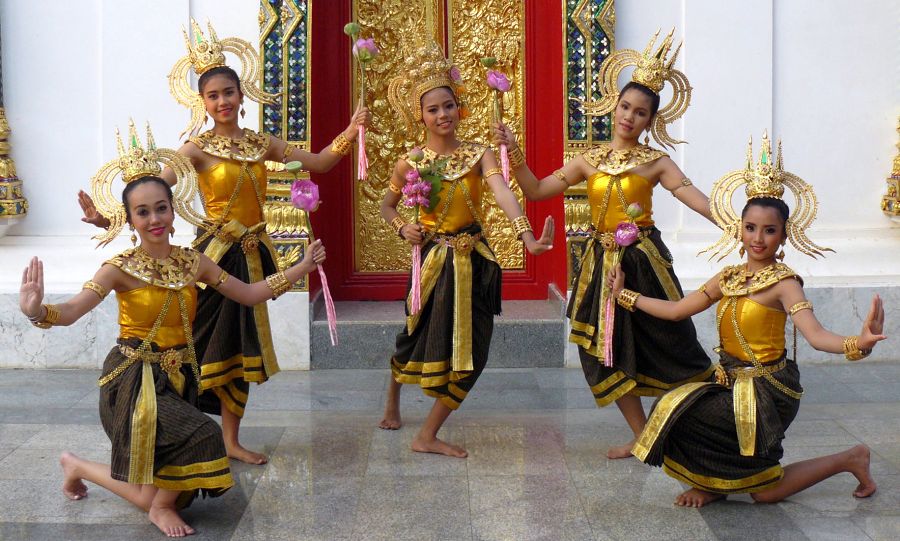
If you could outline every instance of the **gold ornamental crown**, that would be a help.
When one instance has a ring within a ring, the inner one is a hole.
[[[710,209],[713,218],[722,230],[722,235],[717,242],[699,253],[710,253],[710,259],[717,256],[720,261],[741,243],[741,217],[733,205],[733,194],[744,183],[747,200],[765,197],[782,199],[786,188],[794,194],[794,206],[785,225],[788,241],[800,252],[813,257],[824,256],[823,252],[835,250],[817,245],[807,237],[806,231],[816,217],[818,205],[816,196],[812,186],[799,177],[784,170],[781,140],[777,144],[777,153],[773,161],[770,141],[766,130],[763,136],[759,158],[754,170],[751,140],[748,146],[745,169],[729,172],[714,183],[709,199]]]
[[[600,67],[599,80],[602,98],[595,101],[587,100],[581,101],[586,115],[597,116],[604,115],[614,111],[620,96],[618,80],[620,74],[627,66],[635,66],[632,81],[644,86],[657,94],[663,89],[665,82],[669,82],[672,88],[672,98],[654,117],[650,126],[651,135],[663,147],[671,147],[684,141],[673,139],[667,132],[667,124],[674,122],[685,113],[690,103],[692,89],[685,74],[673,67],[682,46],[678,46],[670,57],[674,33],[674,27],[655,51],[653,52],[660,30],[655,33],[642,53],[632,49],[620,49],[610,54]]]
[[[209,34],[208,39],[205,39],[204,35],[199,25],[195,19],[191,18],[191,26],[194,39],[196,43],[192,43],[191,39],[186,29],[182,28],[184,39],[191,65],[196,73],[200,75],[213,68],[227,65],[222,44],[219,40],[213,28],[209,22],[207,26]]]
[[[149,122],[147,124],[146,150],[140,143],[134,122],[130,118],[129,123],[128,151],[126,151],[118,128],[116,128],[116,135],[118,154],[118,163],[122,173],[122,178],[126,184],[138,178],[146,176],[157,176],[161,173],[162,169],[158,161],[159,159]]]
[[[667,57],[673,43],[674,27],[660,45],[654,54],[652,50],[660,31],[658,30],[646,47],[638,64],[632,75],[632,80],[652,90],[658,94],[664,86],[665,81],[675,62],[681,49],[683,42],[679,44],[675,51],[667,61]]]
[[[451,73],[454,68],[453,62],[446,58],[440,46],[433,39],[415,46],[405,56],[401,73],[390,81],[388,89],[388,100],[392,107],[401,117],[411,131],[417,130],[417,124],[422,118],[420,101],[422,96],[430,90],[441,87],[449,87],[459,101],[463,82],[460,78],[454,79]]]
[[[176,183],[173,189],[173,203],[176,213],[196,227],[203,224],[203,215],[193,209],[193,203],[198,191],[198,180],[196,171],[188,158],[171,149],[157,148],[148,121],[147,126],[146,148],[141,145],[133,120],[129,120],[129,138],[127,149],[121,138],[120,132],[116,128],[116,136],[118,157],[104,164],[91,179],[91,196],[98,212],[110,221],[110,226],[103,232],[95,237],[99,242],[98,247],[110,243],[119,233],[126,223],[126,214],[120,198],[113,195],[112,187],[116,178],[121,173],[122,180],[127,184],[143,177],[160,175],[164,166],[171,168],[176,175]]]

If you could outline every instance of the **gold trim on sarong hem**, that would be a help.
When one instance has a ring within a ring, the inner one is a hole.
[[[153,485],[162,489],[182,491],[200,489],[214,490],[218,489],[223,491],[233,486],[234,481],[230,471],[230,464],[227,456],[210,461],[196,463],[183,466],[167,465],[162,467],[154,476]]]
[[[664,457],[663,470],[672,477],[693,487],[710,492],[727,494],[732,493],[750,493],[762,491],[777,484],[783,478],[783,467],[778,464],[751,476],[737,479],[725,479],[709,476],[705,476],[691,472],[686,468],[668,457]]]

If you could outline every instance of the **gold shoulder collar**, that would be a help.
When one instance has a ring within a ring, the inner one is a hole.
[[[427,167],[437,160],[447,160],[443,170],[445,180],[455,180],[467,174],[479,162],[488,147],[476,143],[466,142],[462,142],[458,148],[450,155],[439,155],[433,151],[427,148],[423,148],[425,158],[418,164],[409,161],[408,156],[404,154],[403,159],[413,167]]]
[[[190,137],[189,140],[199,147],[203,152],[216,157],[244,162],[257,162],[263,157],[268,149],[270,141],[268,135],[259,133],[245,128],[241,139],[234,139],[224,136],[215,134],[210,130],[199,135]]]
[[[194,282],[199,266],[200,254],[192,249],[173,245],[170,255],[164,259],[158,260],[151,257],[141,246],[126,250],[105,262],[115,266],[123,272],[148,284],[168,289],[178,290]]]
[[[724,268],[720,277],[719,286],[724,296],[745,296],[766,289],[787,278],[796,278],[802,283],[802,279],[790,268],[782,263],[775,263],[753,273],[748,273],[744,264],[729,266]]]
[[[604,143],[593,147],[582,154],[586,162],[599,171],[612,175],[617,175],[644,164],[652,162],[662,157],[669,156],[666,152],[652,148],[646,145],[639,145],[631,149],[622,151],[613,149],[609,143]]]

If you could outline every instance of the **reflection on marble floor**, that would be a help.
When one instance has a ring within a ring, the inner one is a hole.
[[[403,388],[404,429],[394,433],[377,429],[388,371],[350,370],[281,373],[265,385],[252,388],[250,404],[241,433],[246,446],[266,452],[272,460],[264,467],[233,464],[236,486],[221,499],[196,501],[183,515],[199,531],[192,539],[227,540],[410,540],[827,539],[843,540],[900,539],[900,362],[801,366],[806,393],[797,419],[787,434],[785,463],[830,453],[860,442],[871,446],[878,492],[866,501],[853,499],[854,479],[844,473],[778,505],[756,505],[744,495],[699,510],[675,508],[671,503],[682,487],[663,473],[632,460],[607,461],[605,449],[630,437],[627,427],[616,408],[597,409],[578,369],[487,370],[461,409],[450,418],[443,436],[469,449],[467,460],[411,453],[408,444],[432,403],[414,387]],[[59,453],[67,449],[94,460],[108,462],[109,444],[97,418],[97,371],[0,370],[0,539],[106,540],[163,538],[142,513],[101,488],[92,485],[87,500],[70,502],[60,493]]]

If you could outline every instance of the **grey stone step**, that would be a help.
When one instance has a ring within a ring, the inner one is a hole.
[[[365,301],[335,302],[339,345],[331,347],[325,311],[318,299],[313,304],[314,315],[311,328],[311,369],[358,368],[388,368],[396,337],[406,322],[402,301],[380,302]],[[561,298],[554,294],[550,300],[522,301],[503,301],[503,316],[496,316],[488,363],[489,368],[563,367],[565,363],[565,322]]]

